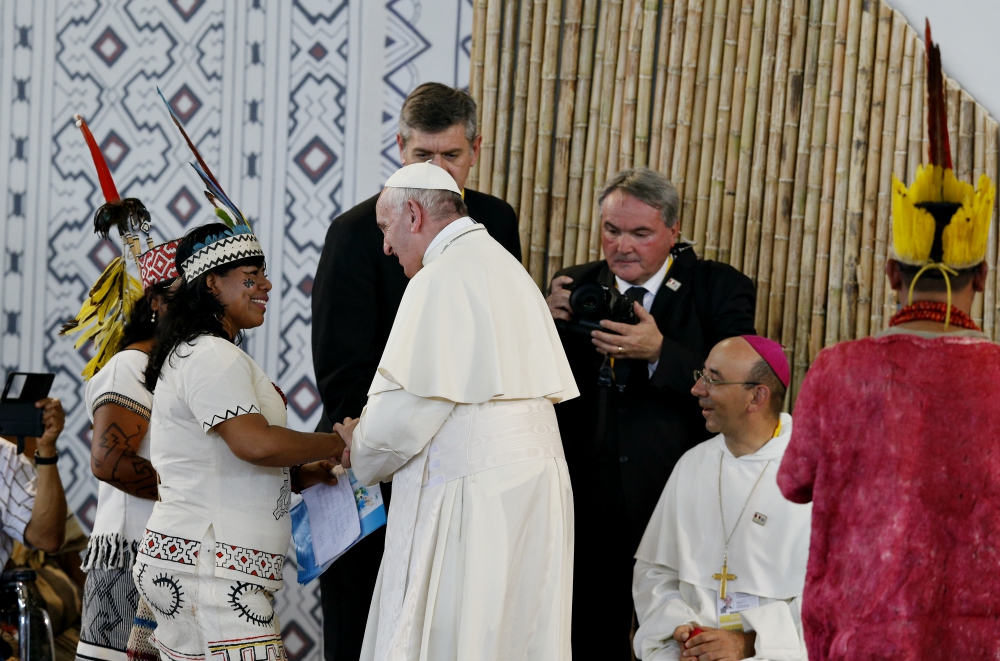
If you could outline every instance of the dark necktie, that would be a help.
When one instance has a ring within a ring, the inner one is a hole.
[[[633,303],[638,302],[640,306],[643,306],[644,297],[648,292],[647,288],[640,286],[632,286],[625,292],[625,296],[629,303]]]

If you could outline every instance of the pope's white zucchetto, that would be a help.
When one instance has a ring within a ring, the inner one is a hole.
[[[454,179],[446,170],[429,162],[406,165],[396,171],[385,183],[384,188],[402,188],[436,190],[446,190],[461,195],[461,191]]]

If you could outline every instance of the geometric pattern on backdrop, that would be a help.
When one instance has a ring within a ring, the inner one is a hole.
[[[83,402],[84,384],[79,374],[91,356],[89,345],[78,350],[57,331],[77,310],[90,285],[121,249],[116,236],[103,241],[93,233],[92,212],[104,202],[91,159],[72,117],[77,112],[88,121],[111,169],[121,197],[140,197],[152,214],[156,242],[177,236],[213,218],[200,181],[187,164],[192,156],[169,119],[155,90],[158,85],[220,181],[251,221],[268,257],[268,272],[275,284],[265,326],[249,334],[245,347],[289,397],[289,425],[300,430],[314,428],[321,409],[311,369],[311,281],[329,222],[361,197],[343,186],[346,174],[360,170],[365,158],[385,177],[397,167],[396,122],[403,99],[416,85],[431,80],[467,87],[472,0],[386,0],[380,20],[361,28],[359,0],[81,0],[6,0],[0,4],[0,188],[5,204],[0,226],[0,361],[4,374],[12,369],[55,371],[54,392],[68,412],[59,465],[71,509],[88,529],[95,514],[97,485],[89,466],[90,426]],[[322,643],[318,582],[297,586],[293,553],[289,553],[285,589],[276,593],[275,604],[290,660],[319,659]],[[382,44],[382,112],[359,112],[350,95],[367,81],[349,80],[349,59],[364,39]],[[344,147],[357,131],[380,136],[379,153],[353,155]],[[374,193],[382,182],[363,183]]]

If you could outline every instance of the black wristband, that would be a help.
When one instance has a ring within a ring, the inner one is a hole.
[[[40,457],[36,450],[34,457],[35,463],[37,465],[52,465],[57,463],[59,458],[58,450],[56,450],[56,454],[52,457]]]

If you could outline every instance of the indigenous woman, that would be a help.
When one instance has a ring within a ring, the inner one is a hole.
[[[231,658],[284,659],[278,623],[272,607],[272,591],[282,588],[282,568],[290,537],[290,488],[288,467],[340,455],[345,445],[337,434],[303,433],[285,429],[286,412],[282,394],[257,364],[237,346],[244,330],[263,325],[271,284],[265,276],[263,251],[243,220],[233,228],[219,223],[197,228],[180,241],[175,259],[183,282],[168,298],[170,314],[157,329],[157,343],[146,370],[146,386],[154,390],[152,419],[152,460],[159,476],[159,497],[147,526],[134,573],[139,590],[153,610],[158,624],[152,639],[163,657],[187,661],[232,651]]]
[[[80,640],[76,650],[77,660],[126,661],[126,649],[139,599],[132,575],[134,560],[157,494],[156,474],[150,462],[148,426],[153,395],[143,385],[143,372],[151,349],[158,315],[162,318],[164,293],[177,276],[174,260],[176,240],[152,247],[150,215],[138,198],[121,199],[102,154],[83,119],[77,115],[77,122],[91,151],[106,201],[94,214],[95,231],[105,238],[116,227],[123,241],[123,255],[112,261],[93,287],[77,318],[64,327],[63,333],[81,335],[78,345],[92,336],[97,347],[83,374],[87,382],[84,401],[93,426],[91,467],[99,482],[97,512],[82,568],[87,574],[82,602]],[[141,285],[127,271],[128,256],[134,257],[141,279]],[[139,232],[146,233],[147,250],[140,254]]]

